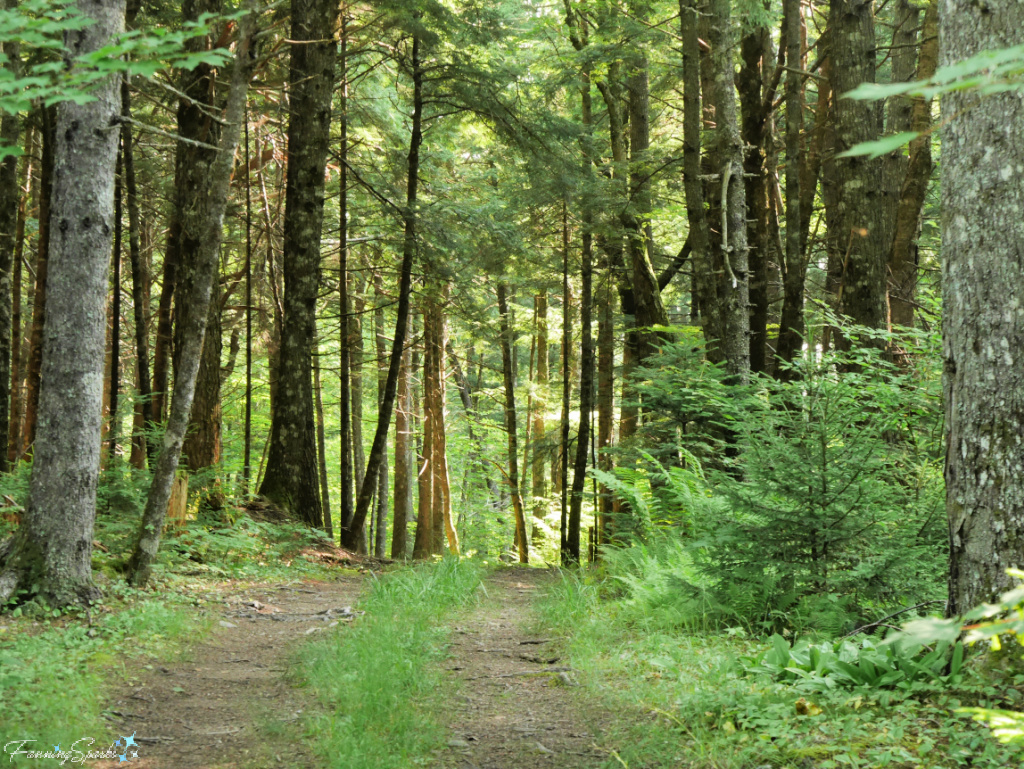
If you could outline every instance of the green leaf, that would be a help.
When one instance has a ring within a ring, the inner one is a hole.
[[[870,159],[874,159],[891,152],[907,144],[922,134],[916,132],[902,132],[887,136],[875,141],[863,142],[835,156],[839,158],[845,157],[866,156]]]

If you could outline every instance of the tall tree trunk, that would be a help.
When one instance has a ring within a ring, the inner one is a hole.
[[[412,131],[409,148],[406,206],[403,213],[404,223],[403,256],[400,272],[400,281],[395,332],[383,397],[379,411],[377,427],[366,470],[368,478],[375,478],[380,465],[384,460],[384,449],[397,389],[397,384],[408,324],[413,264],[417,250],[416,235],[416,211],[420,148],[422,143],[423,85],[424,74],[420,64],[420,38],[414,34],[412,45],[413,101]],[[369,511],[373,492],[370,484],[364,482],[361,486],[351,526],[343,531],[342,545],[349,547],[355,542]]]
[[[112,262],[113,262],[111,314],[110,354],[108,424],[108,434],[107,459],[108,463],[116,462],[116,452],[118,432],[117,412],[120,371],[120,327],[121,305],[121,259],[123,224],[122,188],[123,184],[123,153],[119,151],[116,161],[114,195],[114,232]]]
[[[1024,102],[1017,91],[981,97],[970,91],[953,91],[942,96],[942,198],[944,377],[947,446],[945,476],[950,539],[949,613],[958,614],[994,599],[1017,582],[1005,572],[1008,567],[1020,567],[1024,543],[1024,476],[1020,471],[1020,437],[1024,431],[1024,403],[1014,394],[1021,390],[1021,352],[1024,348],[1024,265],[1020,257],[1024,250],[1024,175],[1008,170],[1024,166],[1024,146],[1017,129],[1024,125]],[[940,5],[941,64],[947,66],[988,50],[1024,44],[1024,4],[1002,3],[998,11],[963,0],[948,0]]]
[[[188,468],[193,471],[212,466],[219,461],[221,436],[220,399],[220,357],[221,349],[219,280],[215,281],[210,307],[197,308],[189,304],[197,269],[196,264],[208,215],[204,208],[209,202],[210,172],[216,156],[215,148],[179,141],[176,150],[175,183],[175,202],[170,232],[175,235],[173,247],[177,251],[164,257],[172,263],[174,316],[172,365],[176,376],[178,370],[183,330],[188,325],[187,316],[194,312],[208,312],[207,329],[188,431],[183,450]],[[219,123],[211,118],[216,109],[216,69],[209,64],[201,64],[192,70],[183,72],[179,88],[187,97],[179,101],[177,118],[179,136],[207,145],[217,145],[220,131]],[[196,21],[204,13],[220,13],[224,0],[186,0],[182,5],[183,22]],[[198,38],[186,44],[190,51],[204,51],[214,41]]]
[[[742,65],[738,80],[742,119],[741,137],[747,148],[743,158],[745,198],[748,211],[747,237],[749,246],[750,350],[750,369],[754,372],[765,372],[767,367],[767,330],[769,310],[769,264],[775,256],[771,228],[772,212],[769,191],[768,157],[772,143],[771,107],[774,99],[774,87],[765,82],[771,45],[768,27],[759,26],[741,40]]]
[[[360,270],[358,281],[354,280],[350,286],[351,303],[352,311],[347,322],[349,327],[351,420],[354,484],[356,492],[362,487],[365,476],[366,459],[364,446],[363,391],[364,393],[363,365],[365,354],[363,328],[363,316],[365,312],[365,300],[363,294],[365,287],[365,280]],[[356,548],[359,553],[366,552],[366,522],[358,533],[359,543]]]
[[[375,307],[374,316],[376,351],[378,370],[378,410],[381,404],[386,384],[387,369],[386,362],[386,333],[384,329],[384,304],[386,300],[383,290],[383,281],[379,270],[373,274]],[[383,461],[380,466],[378,481],[376,518],[374,545],[374,557],[385,558],[385,553],[389,496],[388,461]],[[385,445],[385,457],[387,453],[387,446]]]
[[[51,203],[54,168],[55,124],[55,108],[45,107],[40,109],[42,142],[38,222],[37,251],[33,308],[26,377],[25,412],[22,441],[22,455],[26,456],[30,452],[35,440],[40,389],[43,337],[46,324],[46,308],[48,261],[51,236]]]
[[[318,472],[323,514],[324,530],[333,542],[333,523],[331,514],[326,453],[326,446],[325,423],[320,370],[320,360],[319,341],[314,328],[314,348],[313,367],[318,463]]]
[[[281,353],[278,372],[278,389],[288,394],[275,409],[266,473],[259,493],[314,527],[322,525],[312,393],[312,353],[317,293],[319,287],[324,196],[324,178],[330,134],[331,103],[336,55],[334,41],[323,32],[334,29],[339,5],[328,0],[295,0],[292,5],[292,39],[303,43],[293,44],[291,53],[287,175],[284,229],[284,267],[285,287]]]
[[[209,202],[206,209],[210,215],[201,244],[201,253],[192,287],[194,292],[190,306],[202,309],[187,315],[188,327],[185,332],[168,420],[160,453],[156,461],[136,544],[126,570],[130,584],[143,587],[148,580],[158,552],[161,533],[188,423],[200,363],[213,284],[216,278],[220,246],[223,236],[223,219],[228,197],[233,160],[245,115],[250,41],[255,22],[251,0],[245,5],[246,15],[241,19],[225,118],[226,124],[220,138],[220,148],[210,173]]]
[[[134,319],[137,387],[144,433],[145,454],[151,464],[155,461],[157,448],[150,432],[154,426],[149,360],[148,325],[146,310],[148,303],[148,272],[145,268],[140,242],[141,221],[134,156],[133,137],[129,120],[124,120],[121,127],[121,135],[126,198],[129,220],[129,253],[132,276],[132,296]],[[122,115],[131,119],[131,103],[129,83],[125,78],[121,84],[121,99]]]
[[[18,182],[18,158],[12,154],[4,158],[0,164],[0,436],[9,435],[10,415],[9,405],[14,388],[12,382],[12,269],[17,243],[17,232],[19,221],[20,188]],[[0,121],[0,144],[10,148],[17,147],[20,134],[20,120],[16,114],[4,113]],[[7,59],[6,70],[16,77],[20,56],[20,43],[16,40],[9,40],[3,43],[3,52]],[[6,472],[9,467],[7,452],[1,452],[0,457],[0,472]],[[9,10],[14,8],[13,0],[8,0],[5,4]]]
[[[914,322],[915,295],[918,278],[918,256],[916,239],[920,229],[921,216],[933,167],[931,152],[931,137],[929,130],[931,124],[932,100],[919,96],[912,98],[909,130],[921,133],[910,145],[908,162],[896,214],[892,248],[888,258],[890,317],[892,325],[912,326]],[[916,80],[927,80],[934,75],[939,55],[938,24],[938,1],[933,0],[925,10]]]
[[[428,400],[432,391],[431,379],[433,368],[430,357],[433,353],[433,346],[429,339],[432,326],[429,317],[429,305],[425,299],[422,307],[423,325],[423,359],[420,390],[422,436],[418,475],[418,514],[413,553],[413,558],[428,558],[434,553],[433,486],[434,474],[432,466],[433,439],[432,434],[434,422]]]
[[[612,472],[613,460],[610,451],[613,439],[614,401],[614,308],[610,274],[606,272],[598,293],[599,318],[598,329],[598,368],[597,385],[598,439],[597,444],[599,468],[606,472]],[[612,521],[613,495],[602,483],[599,493],[599,512],[597,522],[597,546],[611,541],[614,534],[614,526]]]
[[[724,268],[719,279],[719,291],[723,317],[721,342],[727,371],[740,381],[746,380],[750,370],[750,324],[748,256],[747,251],[746,204],[743,180],[743,144],[738,129],[733,56],[735,33],[731,18],[730,0],[711,0],[711,33],[709,42],[712,48],[713,96],[716,123],[714,161],[721,177],[717,185],[721,196],[719,242],[721,250],[720,262]]]
[[[804,102],[802,82],[802,0],[785,0],[781,47],[785,50],[787,67],[785,93],[786,115],[786,198],[785,208],[786,230],[783,288],[784,297],[776,353],[778,361],[791,363],[803,345],[804,323],[803,305],[806,270],[802,233],[803,202],[802,177],[803,166],[802,139]],[[789,379],[790,371],[786,366],[777,367],[777,375],[784,379]]]
[[[703,331],[709,360],[717,362],[722,360],[721,345],[723,330],[719,321],[717,294],[712,264],[710,230],[705,204],[704,184],[702,180],[701,151],[702,104],[700,42],[698,31],[698,16],[702,13],[700,0],[680,0],[680,9],[682,48],[682,78],[684,91],[683,108],[683,172],[689,235],[693,251],[693,278],[699,321]]]
[[[568,504],[568,463],[570,424],[571,314],[569,272],[569,236],[567,206],[563,200],[562,245],[563,266],[562,273],[562,305],[563,309],[561,351],[561,360],[562,388],[557,482],[555,486],[559,494],[560,510],[560,539],[559,552],[561,561],[567,561],[567,546],[569,509]]]
[[[252,471],[251,463],[252,457],[252,282],[252,237],[251,168],[249,137],[249,120],[248,105],[246,105],[244,123],[245,203],[245,236],[246,240],[245,261],[245,316],[246,338],[245,400],[243,467],[243,493],[247,495],[250,491]]]
[[[50,606],[87,605],[100,596],[92,581],[92,540],[99,468],[106,299],[111,242],[114,172],[119,132],[109,130],[120,114],[117,77],[111,74],[91,90],[94,101],[82,105],[67,101],[58,105],[51,215],[57,225],[52,247],[47,303],[48,334],[43,355],[36,444],[28,505],[6,560],[0,567],[0,603],[6,603],[20,588],[41,596]],[[83,1],[78,10],[92,19],[90,26],[65,33],[64,46],[86,56],[108,45],[124,28],[125,0]]]
[[[411,352],[407,346],[403,354],[402,366],[398,386],[398,399],[395,417],[394,517],[392,529],[391,559],[405,559],[408,549],[407,540],[408,522],[412,518],[413,504],[413,475],[415,466],[413,454],[412,421]]]
[[[548,361],[549,356],[548,337],[548,298],[547,291],[543,291],[535,296],[536,323],[535,327],[536,347],[536,366],[534,383],[535,389],[534,395],[531,445],[532,453],[532,480],[533,516],[535,520],[532,530],[532,542],[535,547],[544,540],[544,531],[536,521],[544,520],[548,510],[545,465],[549,452],[545,442],[545,417],[547,409],[547,391],[549,378]]]
[[[661,296],[658,281],[652,265],[653,235],[650,219],[652,207],[651,178],[656,168],[649,157],[650,140],[650,104],[648,63],[646,55],[641,47],[637,52],[627,84],[629,113],[629,142],[630,164],[629,170],[630,204],[633,211],[627,222],[627,240],[637,332],[636,364],[642,366],[647,358],[659,351],[662,335],[651,329],[656,326],[668,326],[668,317]],[[632,0],[630,8],[634,17],[643,21],[650,13],[648,0]]]
[[[354,510],[354,483],[350,344],[351,334],[349,312],[350,312],[348,262],[349,253],[348,238],[348,120],[347,106],[348,88],[347,61],[347,9],[341,16],[339,68],[340,95],[339,184],[339,396],[340,487],[339,519],[342,530],[350,525]]]
[[[841,310],[857,324],[873,328],[885,328],[887,324],[885,269],[889,243],[885,241],[883,210],[893,204],[880,182],[883,161],[865,156],[835,158],[834,164],[836,189],[834,229],[836,241],[833,251],[838,260],[842,297]],[[882,127],[882,103],[841,97],[861,84],[875,82],[876,48],[873,3],[869,0],[834,0],[830,5],[829,18],[830,70],[835,122],[834,153],[838,155],[859,143],[879,139]]]
[[[37,132],[30,123],[26,126],[25,153],[22,168],[21,186],[16,226],[12,269],[11,360],[11,393],[7,456],[8,468],[16,462],[20,454],[22,421],[23,417],[23,369],[22,365],[23,351],[22,305],[23,275],[22,266],[25,238],[25,224],[28,213],[28,202],[30,191],[35,183],[32,171],[35,152],[35,139]]]
[[[507,291],[504,283],[499,283],[497,290],[498,305],[501,322],[501,340],[502,362],[505,396],[504,413],[508,444],[508,484],[512,500],[515,523],[515,542],[518,552],[519,563],[529,563],[529,548],[523,502],[519,491],[517,422],[515,401],[514,378],[512,368],[511,342],[513,333],[509,319],[509,309],[507,299]]]

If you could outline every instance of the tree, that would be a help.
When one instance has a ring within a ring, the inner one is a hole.
[[[945,473],[950,542],[949,614],[961,613],[981,602],[991,602],[1012,583],[1004,569],[1020,565],[1024,546],[1024,475],[1020,473],[1021,437],[1024,432],[1024,406],[1016,394],[1022,388],[1020,359],[1024,346],[1024,266],[1019,258],[1024,251],[1024,175],[1014,169],[1024,167],[1024,144],[1018,138],[1024,127],[1024,104],[1019,91],[984,95],[956,89],[942,99],[943,129],[942,196],[944,379],[947,448]],[[940,4],[942,64],[952,64],[980,52],[1024,43],[1024,5],[1001,2],[998,12],[960,0]]]
[[[288,511],[291,515],[317,528],[323,524],[319,485],[312,385],[312,363],[316,301],[320,275],[320,242],[323,218],[324,178],[330,131],[331,101],[336,55],[333,38],[324,31],[334,29],[338,11],[338,3],[327,0],[300,0],[292,5],[292,46],[290,71],[289,130],[289,159],[286,181],[284,252],[285,289],[282,340],[278,369],[279,398],[274,413],[266,472],[259,493]]]
[[[68,101],[58,105],[51,215],[55,232],[52,238],[46,307],[48,333],[43,347],[37,435],[29,501],[22,526],[0,556],[0,603],[6,603],[19,589],[37,593],[54,607],[90,603],[100,596],[92,580],[92,539],[99,469],[108,271],[113,225],[113,189],[119,132],[109,127],[118,125],[121,108],[119,77],[110,73],[93,91],[94,100],[83,103]],[[125,0],[81,0],[79,10],[93,21],[88,27],[65,33],[66,49],[88,54],[106,47],[124,28]]]

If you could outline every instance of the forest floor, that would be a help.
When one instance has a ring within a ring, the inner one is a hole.
[[[602,765],[610,756],[595,746],[595,732],[599,730],[599,719],[591,707],[584,707],[574,671],[552,648],[555,637],[538,629],[533,607],[556,573],[548,570],[515,568],[492,572],[485,582],[486,596],[480,605],[455,624],[451,644],[452,657],[448,667],[461,681],[454,712],[450,716],[451,738],[440,763],[446,769],[547,769],[591,769]]]
[[[286,766],[323,766],[284,726],[300,720],[305,709],[318,707],[287,673],[299,645],[317,633],[351,620],[362,588],[362,576],[351,575],[334,582],[309,581],[287,585],[228,586],[206,604],[214,608],[213,631],[176,661],[153,661],[124,671],[105,712],[116,721],[117,734],[134,735],[138,756],[129,764],[136,769],[217,769]],[[610,755],[595,746],[595,710],[584,702],[573,671],[553,648],[555,639],[538,628],[534,606],[556,575],[550,570],[514,568],[488,573],[478,605],[449,617],[449,657],[443,664],[455,681],[455,700],[441,717],[449,726],[447,745],[434,764],[445,769],[593,768],[604,765]],[[116,760],[93,764],[101,769],[118,766]]]
[[[302,692],[291,685],[286,675],[290,656],[298,643],[327,628],[350,620],[363,583],[360,576],[347,576],[331,582],[309,581],[296,584],[227,587],[210,601],[219,617],[207,638],[188,649],[182,659],[125,671],[125,684],[113,697],[106,712],[119,719],[118,733],[135,736],[139,758],[131,760],[132,769],[194,769],[286,765],[313,765],[312,757],[301,755],[302,744],[275,745],[273,724],[297,721],[306,703]],[[94,764],[103,769],[119,765],[116,760]]]

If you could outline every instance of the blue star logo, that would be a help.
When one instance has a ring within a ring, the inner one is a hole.
[[[137,732],[133,732],[133,734],[129,737],[124,737],[125,743],[125,748],[134,746],[138,746],[134,738]]]
[[[120,738],[113,743],[116,746],[120,747],[121,745],[122,740]]]
[[[59,743],[58,745],[54,746],[54,752],[58,753],[62,752],[61,751]]]
[[[128,761],[126,754],[122,754],[118,756],[119,760],[119,763],[123,763]]]

